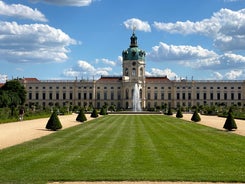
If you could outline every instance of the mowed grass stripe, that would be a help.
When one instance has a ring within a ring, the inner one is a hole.
[[[228,181],[245,182],[245,172],[243,168],[245,164],[244,137],[213,129],[172,117],[157,115],[109,115],[56,133],[27,143],[6,149],[0,151],[0,182],[36,183],[37,182],[43,183],[50,181],[109,180],[169,180],[174,181],[178,180],[183,181]]]

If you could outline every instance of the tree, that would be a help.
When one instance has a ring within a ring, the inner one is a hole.
[[[224,125],[223,128],[229,130],[227,131],[232,131],[232,129],[237,129],[237,127],[236,123],[232,114],[232,110],[230,107],[228,114],[228,116],[227,117]]]
[[[98,117],[98,113],[96,109],[93,109],[92,114],[91,112],[91,117],[96,118]]]
[[[57,115],[57,113],[58,112],[54,111],[51,116],[46,125],[46,129],[49,129],[55,131],[62,128],[62,125]]]
[[[24,87],[20,82],[18,79],[14,79],[14,80],[7,81],[2,87],[0,90],[2,91],[6,91],[9,95],[14,96],[16,97],[16,101],[15,103],[22,105],[25,103],[26,99],[26,91]]]
[[[0,107],[8,107],[11,101],[10,96],[9,96],[7,91],[1,90],[0,91]]]
[[[76,121],[83,122],[87,120],[86,115],[85,117],[84,109],[81,109],[79,112],[78,117],[77,115]]]
[[[199,115],[197,110],[195,110],[192,116],[191,120],[195,122],[197,122],[201,121],[201,119]]]
[[[178,118],[182,118],[183,116],[181,109],[180,108],[177,110],[176,117]]]

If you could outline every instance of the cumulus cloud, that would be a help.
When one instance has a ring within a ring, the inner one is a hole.
[[[229,71],[229,72],[225,74],[225,77],[230,80],[234,80],[241,76],[243,74],[243,70],[233,70]]]
[[[243,56],[230,53],[225,53],[225,54],[210,58],[204,59],[199,59],[196,61],[180,61],[179,63],[185,66],[190,67],[196,69],[202,69],[217,70],[215,69],[223,70],[241,68],[245,68],[245,57]]]
[[[13,4],[9,5],[2,1],[0,1],[0,15],[1,15],[18,18],[34,20],[35,21],[47,22],[46,16],[41,13],[41,12],[36,9],[33,9],[27,6],[19,4]]]
[[[92,65],[87,61],[82,60],[78,60],[80,61],[77,61],[77,65],[75,67],[67,69],[63,72],[64,76],[69,77],[82,77],[95,78],[95,79],[100,77],[102,75],[109,75],[109,74],[112,70],[112,68],[110,67],[97,67],[97,68]]]
[[[204,19],[200,21],[195,22],[187,21],[183,22],[179,21],[174,23],[170,23],[154,22],[153,26],[157,29],[160,30],[172,33],[187,34],[198,34],[207,36],[212,38],[216,47],[222,50],[228,51],[229,50],[245,50],[245,8],[237,11],[233,11],[229,9],[222,9],[219,11],[214,13],[212,17],[208,19]]]
[[[0,74],[0,83],[5,83],[8,77],[6,77],[8,76],[4,74]]]
[[[110,59],[103,58],[101,59],[96,59],[96,63],[102,62],[104,64],[112,66],[116,66],[116,62],[114,61],[108,60]]]
[[[146,75],[149,76],[166,76],[170,79],[172,80],[176,78],[177,76],[178,78],[177,74],[172,71],[170,70],[172,69],[167,68],[163,70],[156,68],[151,68],[150,72],[146,72]]]
[[[92,0],[29,0],[32,2],[45,2],[49,4],[64,6],[78,6],[76,7],[89,6],[92,2]]]
[[[70,51],[66,48],[72,44],[76,44],[76,41],[71,38],[65,33],[62,30],[54,28],[44,24],[27,24],[21,25],[15,22],[0,22],[0,50],[1,60],[12,62],[30,62],[34,63],[49,62],[62,62],[68,59],[67,53]]]
[[[223,75],[219,72],[213,72],[212,75],[213,78],[217,80],[219,80],[223,79]]]
[[[136,29],[137,30],[147,32],[151,32],[151,28],[148,22],[147,21],[143,21],[139,19],[135,18],[130,18],[132,19],[129,19],[125,21],[124,22],[124,26],[128,29],[132,29],[132,31],[135,27]]]
[[[178,46],[174,45],[167,45],[166,43],[160,42],[158,46],[156,46],[152,47],[152,51],[147,54],[147,56],[150,60],[157,61],[176,60],[190,60],[200,58],[208,58],[217,56],[217,54],[215,52],[205,49],[200,46],[195,46],[182,45]]]

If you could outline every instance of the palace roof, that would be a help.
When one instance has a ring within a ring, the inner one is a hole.
[[[168,76],[163,76],[155,77],[157,76],[154,76],[150,77],[146,77],[146,83],[150,83],[161,82],[170,82],[170,80],[166,77]]]
[[[101,78],[96,81],[99,82],[118,82],[122,80],[122,77],[120,76],[101,76]]]

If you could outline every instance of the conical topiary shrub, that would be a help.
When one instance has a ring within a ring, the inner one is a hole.
[[[98,113],[96,109],[93,109],[92,114],[91,112],[91,117],[96,118],[98,117]]]
[[[58,112],[54,111],[51,116],[46,125],[46,129],[49,129],[55,131],[62,128],[61,122],[60,121],[57,115],[57,113]]]
[[[106,115],[107,114],[106,107],[102,107],[100,111],[100,115]]]
[[[169,107],[168,110],[167,115],[173,115],[171,107]]]
[[[177,110],[176,117],[178,118],[182,118],[183,116],[183,115],[180,108]]]
[[[201,119],[197,111],[198,110],[195,110],[192,116],[191,121],[197,122],[201,121]]]
[[[79,112],[78,117],[77,115],[76,121],[83,122],[87,120],[86,115],[85,117],[84,109],[81,109]]]
[[[228,116],[227,117],[224,125],[223,128],[229,130],[227,131],[232,131],[233,129],[237,129],[237,127],[236,123],[232,114],[232,112],[231,107],[228,113]]]

